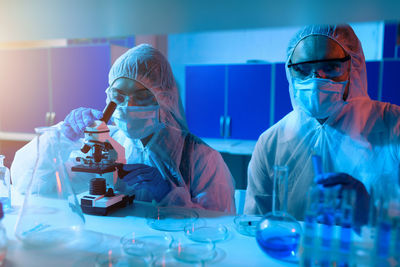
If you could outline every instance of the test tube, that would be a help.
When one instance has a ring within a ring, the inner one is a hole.
[[[378,217],[377,230],[375,244],[375,250],[377,263],[382,263],[387,261],[389,257],[390,248],[391,230],[391,223],[388,217],[388,212],[387,201],[382,197],[380,197],[379,204]]]
[[[315,240],[317,236],[316,218],[317,214],[318,204],[318,198],[316,203],[315,194],[318,194],[315,189],[315,187],[311,187],[307,193],[307,205],[305,214],[304,219],[304,231],[302,241],[302,251],[300,263],[300,266],[314,266],[314,259],[313,255],[315,254],[315,248],[316,244]]]

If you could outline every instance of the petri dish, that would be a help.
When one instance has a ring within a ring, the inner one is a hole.
[[[201,263],[185,262],[178,259],[177,259],[173,256],[171,251],[167,252],[167,253],[160,255],[153,260],[152,265],[154,267],[195,267],[197,266],[200,267],[204,265]]]
[[[239,215],[234,218],[234,222],[236,230],[241,234],[243,235],[255,237],[257,229],[258,224],[263,217],[262,215]]]
[[[119,240],[125,253],[129,255],[144,257],[153,257],[157,255],[162,254],[168,250],[171,246],[173,239],[169,234],[149,235],[137,235],[134,231],[124,236]]]
[[[207,242],[195,242],[186,238],[182,238],[178,240],[175,240],[172,244],[171,249],[171,253],[175,259],[186,262],[191,263],[201,263],[213,260],[217,254],[215,247],[215,243],[210,240]]]
[[[207,243],[211,241],[212,243],[219,242],[225,240],[228,236],[229,233],[226,227],[220,224],[213,226],[190,224],[189,224],[184,228],[184,232],[186,236],[186,237],[196,242],[202,242]]]
[[[116,253],[112,253],[110,250],[109,252],[100,254],[96,257],[95,266],[98,267],[128,267],[132,266],[141,267],[145,267],[150,266],[150,265],[149,261],[144,258]]]
[[[147,224],[153,229],[163,231],[168,231],[173,232],[182,231],[186,225],[195,222],[199,217],[198,213],[193,210],[178,208],[174,208],[168,207],[170,208],[159,208],[151,214],[147,216]]]

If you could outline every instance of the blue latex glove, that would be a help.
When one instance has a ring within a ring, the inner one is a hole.
[[[338,187],[338,198],[340,202],[342,195],[343,190],[355,190],[356,194],[356,198],[354,210],[354,218],[355,222],[356,230],[359,230],[360,226],[367,224],[368,220],[369,209],[370,201],[370,197],[364,185],[360,181],[345,173],[326,173],[316,176],[317,183],[323,186],[322,190],[325,188],[329,188]]]
[[[171,191],[171,186],[169,182],[164,179],[158,169],[144,164],[124,164],[118,171],[118,176],[129,185],[134,187],[134,190],[144,189],[150,192],[153,196],[156,201],[159,202]]]
[[[91,125],[94,121],[102,118],[103,114],[102,112],[94,109],[86,108],[80,107],[82,108],[75,109],[70,112],[64,120],[64,124],[62,126],[61,130],[64,135],[71,140],[75,141],[84,136],[84,131],[86,127]]]

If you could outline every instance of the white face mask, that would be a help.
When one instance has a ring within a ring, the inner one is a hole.
[[[141,139],[146,137],[162,128],[162,125],[159,120],[159,105],[153,105],[151,106],[131,106],[117,107],[113,115],[114,121],[118,128],[123,131],[125,135],[133,139]]]
[[[329,79],[311,78],[304,80],[296,78],[292,80],[294,92],[294,98],[297,104],[309,115],[318,119],[323,119],[328,117],[337,111],[341,109],[344,104],[343,93],[348,81],[342,82],[335,82]]]

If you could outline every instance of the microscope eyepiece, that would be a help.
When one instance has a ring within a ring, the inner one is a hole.
[[[100,120],[105,122],[107,124],[112,115],[115,110],[117,106],[118,105],[114,102],[112,101],[111,100],[105,108],[103,112],[103,116]]]

